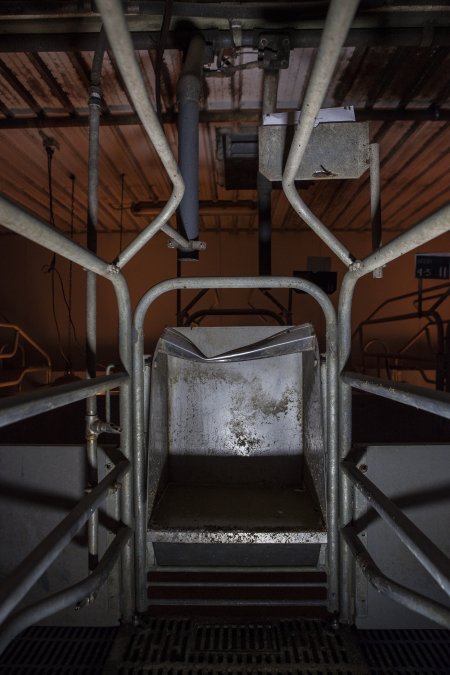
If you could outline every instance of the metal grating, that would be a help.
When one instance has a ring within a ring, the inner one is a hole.
[[[342,629],[337,632],[326,630],[323,623],[312,621],[286,620],[270,621],[214,621],[181,619],[173,620],[154,619],[147,622],[145,626],[124,634],[117,639],[116,647],[104,672],[119,675],[325,675],[349,675],[369,673],[351,629]]]
[[[450,673],[450,632],[445,630],[368,630],[358,632],[361,647],[369,665],[370,675],[442,675]]]
[[[13,641],[0,657],[0,675],[8,675],[55,675],[63,673],[67,675],[97,675],[101,672],[116,637],[118,628],[90,627],[60,627],[34,626],[27,630]]]

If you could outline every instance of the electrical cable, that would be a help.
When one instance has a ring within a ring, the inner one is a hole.
[[[119,225],[120,229],[119,242],[119,255],[122,251],[123,241],[123,222],[124,200],[124,192],[125,174],[121,174],[121,192],[120,215],[120,220]]]
[[[57,256],[53,253],[50,263],[42,267],[42,272],[51,274],[52,313],[57,335],[58,349],[65,363],[65,368],[66,372],[71,372],[72,368],[71,357],[70,353],[71,349],[71,344],[69,341],[69,357],[65,352],[62,345],[61,333],[56,308],[56,298],[55,275],[58,279],[60,286],[62,297],[68,313],[68,320],[73,332],[75,341],[78,343],[76,332],[71,313],[71,305],[68,300],[66,294],[63,281],[60,273],[56,266]],[[54,154],[54,149],[58,146],[54,139],[48,137],[41,133],[43,140],[43,144],[47,154],[48,189],[49,201],[49,220],[52,226],[56,228],[56,223],[54,215],[53,188],[52,163]]]
[[[156,112],[161,124],[162,124],[162,110],[161,89],[162,69],[165,49],[172,16],[172,10],[173,0],[166,0],[157,51],[155,67],[155,86]]]

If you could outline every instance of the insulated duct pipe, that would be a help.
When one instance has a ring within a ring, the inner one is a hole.
[[[180,219],[184,234],[189,241],[198,238],[199,224],[199,102],[202,90],[202,70],[205,45],[205,41],[201,35],[195,35],[190,42],[180,77],[177,84],[177,96],[179,108],[178,125],[178,146],[179,150],[178,161],[180,170],[185,186],[185,191],[179,206]]]
[[[284,191],[289,201],[297,213],[343,262],[349,267],[354,260],[346,248],[325,226],[312,212],[298,194],[295,184],[295,178],[302,160],[312,132],[315,120],[324,99],[354,15],[360,0],[347,0],[343,2],[339,0],[332,0],[327,14],[322,37],[309,82],[302,107],[300,119],[295,132],[283,175],[282,183]]]

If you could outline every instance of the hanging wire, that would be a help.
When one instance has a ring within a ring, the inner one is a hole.
[[[51,274],[51,286],[52,308],[53,318],[57,335],[58,349],[65,363],[65,368],[66,372],[71,372],[72,366],[70,354],[71,344],[69,344],[69,357],[65,352],[62,345],[61,331],[59,325],[56,307],[56,296],[55,275],[58,280],[63,300],[68,313],[68,320],[73,332],[75,341],[78,343],[75,326],[72,319],[71,306],[67,298],[62,278],[60,273],[56,266],[56,253],[53,253],[49,264],[42,266],[42,272]],[[55,148],[59,148],[57,142],[53,139],[40,132],[43,139],[43,145],[47,155],[48,188],[49,202],[49,220],[52,226],[56,228],[56,223],[54,213],[52,165]]]
[[[155,67],[155,87],[156,109],[157,115],[161,124],[162,124],[162,108],[161,89],[162,69],[164,57],[164,52],[171,21],[173,0],[166,0],[165,5],[163,18],[160,35],[158,43]]]
[[[73,271],[73,263],[70,259],[69,266],[69,275],[68,298],[69,311],[68,314],[67,337],[67,348],[69,361],[72,366],[72,314],[72,293]],[[70,174],[71,186],[71,206],[70,229],[70,239],[73,240],[74,230],[74,208],[75,188],[76,178],[74,174]]]
[[[120,221],[119,225],[120,229],[119,244],[119,255],[122,251],[123,241],[123,223],[124,201],[124,196],[125,178],[125,174],[121,174],[121,191],[120,214]]]

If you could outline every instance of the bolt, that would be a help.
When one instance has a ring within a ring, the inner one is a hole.
[[[362,473],[366,473],[368,469],[368,468],[366,464],[362,464],[358,467],[359,469]]]
[[[260,46],[263,48],[267,46],[268,42],[269,41],[265,38],[261,38],[260,42]]]
[[[355,260],[349,267],[350,271],[354,272],[360,270],[362,267],[362,261],[358,260]]]

